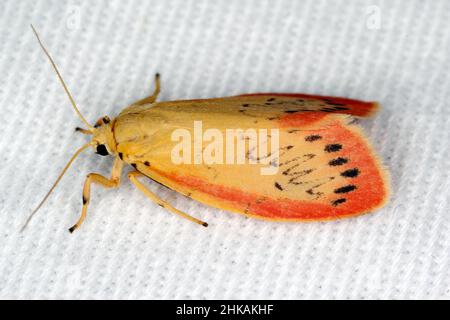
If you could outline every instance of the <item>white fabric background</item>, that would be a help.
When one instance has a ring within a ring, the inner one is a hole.
[[[0,5],[0,208],[0,298],[279,298],[284,299],[335,298],[450,298],[450,119],[450,1],[241,1],[70,1],[2,1]],[[207,221],[211,226],[205,229],[181,219],[150,202],[126,180],[118,190],[107,190],[94,186],[87,220],[80,230],[71,235],[66,229],[80,216],[82,184],[88,172],[109,174],[112,161],[87,152],[76,161],[50,199],[22,235],[19,230],[29,213],[44,195],[70,156],[87,138],[74,132],[74,126],[81,125],[29,27],[30,22],[35,25],[60,68],[84,115],[92,122],[106,114],[114,116],[125,106],[151,93],[154,72],[162,73],[161,100],[213,97],[260,91],[314,93],[380,101],[384,108],[374,120],[361,121],[376,149],[391,170],[393,195],[387,207],[373,214],[351,219],[324,223],[272,223],[252,219],[207,207],[151,183],[150,187],[176,206]],[[367,7],[375,4],[381,9],[381,28],[374,30],[367,27]]]

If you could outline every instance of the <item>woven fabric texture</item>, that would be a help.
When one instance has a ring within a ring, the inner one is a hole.
[[[193,1],[26,1],[2,0],[0,4],[0,220],[0,298],[86,299],[90,298],[219,299],[353,299],[450,298],[450,75],[450,1],[399,0],[395,1],[326,1],[322,0],[286,1],[197,0]],[[95,171],[109,176],[112,160],[86,152],[77,159],[48,201],[23,233],[18,231],[30,212],[42,198],[70,156],[88,138],[73,131],[80,124],[30,28],[30,23],[34,24],[59,67],[82,112],[91,123],[103,115],[115,116],[123,108],[153,91],[153,75],[158,71],[162,76],[161,100],[216,97],[252,92],[301,92],[379,101],[383,107],[377,117],[360,122],[391,173],[392,195],[389,205],[375,213],[345,220],[316,223],[273,223],[247,218],[199,204],[149,181],[148,186],[175,206],[208,222],[210,226],[205,229],[177,217],[147,200],[124,176],[121,188],[109,191],[94,185],[87,220],[80,230],[71,235],[66,229],[80,216],[82,185],[87,173]]]

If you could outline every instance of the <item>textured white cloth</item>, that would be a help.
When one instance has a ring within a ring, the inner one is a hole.
[[[0,14],[0,158],[0,298],[238,298],[279,298],[284,299],[335,298],[450,298],[450,107],[450,1],[246,1],[236,0],[214,1],[30,1],[2,0]],[[375,148],[391,171],[393,195],[388,205],[374,214],[339,221],[322,223],[273,223],[253,219],[207,207],[150,182],[150,187],[177,207],[207,221],[210,228],[202,228],[171,214],[149,201],[124,178],[120,189],[107,190],[94,185],[87,220],[80,230],[71,235],[67,230],[80,214],[82,185],[87,172],[99,172],[109,176],[112,160],[86,152],[78,159],[24,233],[18,233],[22,223],[44,195],[70,156],[88,138],[73,131],[80,124],[29,26],[34,24],[57,63],[81,110],[90,122],[106,114],[113,116],[130,103],[152,92],[154,72],[162,73],[161,100],[216,97],[258,91],[311,93],[381,101],[383,108],[375,119],[361,121]]]

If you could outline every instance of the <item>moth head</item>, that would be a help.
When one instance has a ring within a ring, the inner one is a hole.
[[[98,119],[94,126],[93,136],[92,139],[91,144],[94,149],[96,153],[102,156],[105,156],[116,153],[116,145],[113,133],[113,123],[108,116],[105,116],[99,119]]]

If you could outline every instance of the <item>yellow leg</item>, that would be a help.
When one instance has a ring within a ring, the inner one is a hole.
[[[77,128],[76,126],[75,131],[80,132],[83,134],[87,135],[91,135],[92,133],[92,132],[86,129],[78,127]]]
[[[168,203],[157,196],[143,185],[143,184],[136,178],[143,175],[137,171],[132,172],[128,173],[128,177],[133,184],[148,197],[148,198],[162,207],[188,220],[197,223],[207,228],[208,224],[181,211],[175,208]]]
[[[158,72],[155,76],[155,87],[154,91],[152,95],[136,102],[135,105],[140,105],[149,104],[155,102],[159,93],[160,93],[160,75]]]
[[[111,174],[111,178],[109,179],[101,175],[96,173],[92,173],[88,174],[84,184],[83,193],[83,205],[82,212],[78,220],[69,230],[71,233],[75,230],[80,227],[84,220],[86,216],[87,210],[90,200],[90,189],[91,183],[96,183],[106,188],[115,188],[119,186],[120,182],[120,178],[123,166],[123,161],[117,157],[114,162]]]

